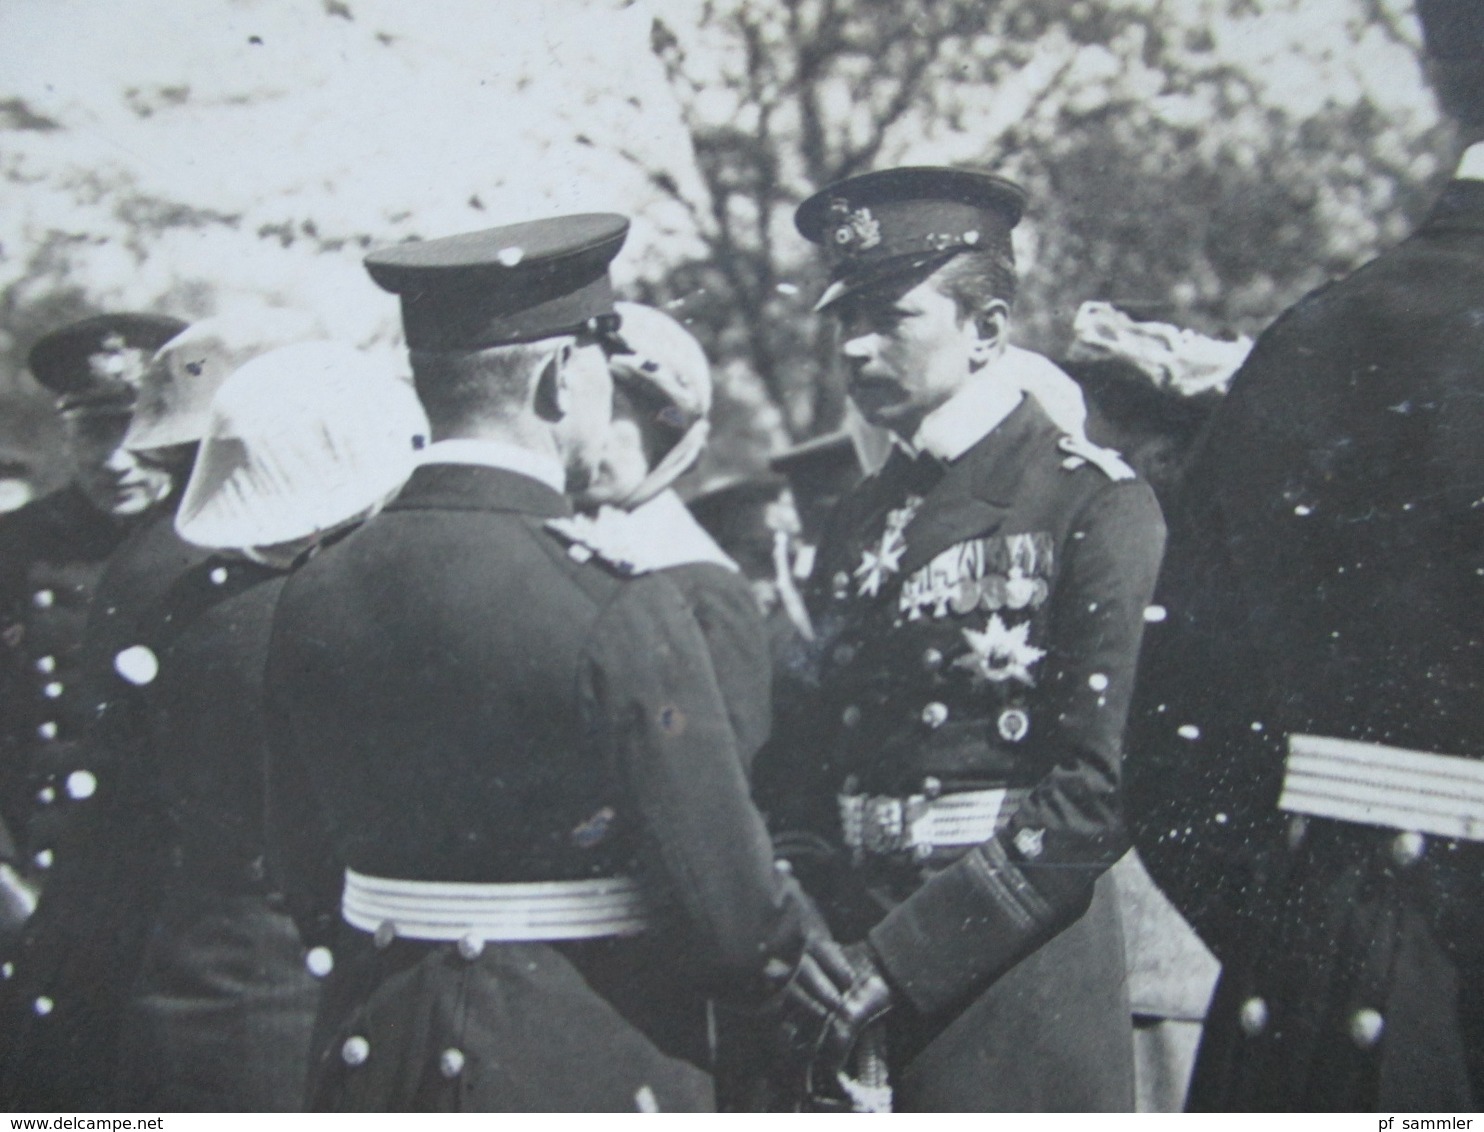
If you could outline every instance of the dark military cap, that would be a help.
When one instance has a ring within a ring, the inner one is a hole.
[[[822,246],[831,260],[831,284],[814,308],[820,311],[845,295],[891,276],[940,265],[960,252],[1003,245],[1023,213],[1027,193],[1010,180],[984,172],[943,167],[902,167],[859,175],[831,185],[801,203],[794,218],[797,229],[807,239]]]
[[[1484,4],[1477,0],[1418,0],[1417,12],[1422,25],[1427,54],[1435,59],[1484,60]]]
[[[93,316],[49,333],[34,344],[28,356],[28,367],[39,382],[58,395],[57,407],[61,412],[92,407],[131,408],[146,369],[157,349],[189,326],[186,322],[166,316],[143,313],[122,313]]]
[[[820,537],[829,514],[842,497],[862,479],[865,471],[854,443],[848,432],[842,430],[810,439],[774,455],[768,461],[769,469],[786,477],[792,491],[806,538],[814,540]]]
[[[607,268],[625,240],[629,225],[626,218],[612,214],[580,214],[534,221],[432,240],[408,242],[380,250],[367,257],[364,264],[379,287],[399,295],[406,338],[410,348],[443,351],[470,351],[601,328],[613,319],[613,296]]]

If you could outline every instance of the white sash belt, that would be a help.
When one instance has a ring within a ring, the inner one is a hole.
[[[423,941],[456,942],[470,937],[493,942],[584,940],[637,934],[648,926],[647,907],[639,882],[629,877],[524,883],[427,882],[369,876],[346,868],[342,907],[343,919],[353,927],[369,932]]]
[[[1007,824],[1029,791],[1023,788],[999,788],[940,795],[934,798],[919,794],[903,798],[842,793],[838,798],[844,844],[859,853],[887,854],[908,851],[923,860],[935,850],[961,848],[986,842]]]
[[[1289,736],[1280,810],[1455,839],[1484,840],[1484,761],[1415,751],[1348,739],[1296,734]]]

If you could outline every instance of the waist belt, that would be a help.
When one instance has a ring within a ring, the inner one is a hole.
[[[1280,810],[1450,838],[1484,841],[1484,762],[1460,757],[1434,754],[1346,739],[1298,734],[1289,736]]]
[[[987,842],[1006,825],[1030,790],[1026,788],[1000,788],[940,795],[932,798],[920,793],[904,798],[843,793],[837,796],[844,844],[854,850],[858,857],[863,854],[891,854],[910,851],[916,860],[925,860],[938,849],[953,850]]]
[[[388,939],[393,936],[423,941],[456,942],[471,937],[484,941],[502,942],[584,940],[637,934],[647,928],[647,906],[638,881],[627,877],[524,883],[426,882],[368,876],[346,868],[341,915],[352,926]]]

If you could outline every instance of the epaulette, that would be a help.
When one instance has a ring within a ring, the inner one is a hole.
[[[1062,462],[1063,469],[1074,470],[1086,463],[1092,464],[1113,481],[1130,480],[1136,478],[1136,471],[1125,462],[1117,451],[1096,445],[1085,439],[1064,435],[1058,440],[1058,449],[1068,455]]]
[[[567,543],[567,554],[580,564],[595,558],[625,577],[647,572],[634,560],[634,556],[613,537],[613,528],[584,515],[579,515],[568,518],[549,519],[544,526]]]

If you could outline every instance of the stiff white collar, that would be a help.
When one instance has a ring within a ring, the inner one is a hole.
[[[1484,141],[1469,146],[1461,156],[1455,176],[1456,179],[1463,179],[1484,180]]]
[[[553,456],[506,442],[492,439],[458,438],[435,442],[422,451],[418,458],[418,465],[439,464],[454,464],[487,466],[515,472],[535,479],[560,493],[565,491],[565,473],[559,461]]]
[[[1023,399],[1022,391],[1004,380],[990,367],[975,376],[946,402],[923,419],[908,448],[911,452],[926,452],[946,462],[955,461],[1002,423]]]
[[[673,490],[667,490],[631,511],[604,506],[591,518],[579,518],[567,532],[610,560],[627,564],[637,572],[644,573],[688,564],[713,563],[737,572],[737,565],[699,524]]]

